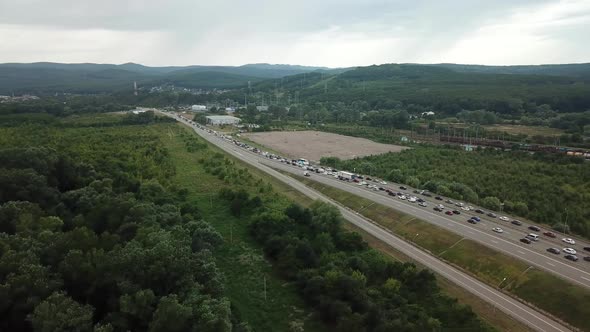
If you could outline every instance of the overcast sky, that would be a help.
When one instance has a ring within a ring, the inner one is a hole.
[[[39,61],[117,63],[134,62],[149,65],[235,65],[264,62],[339,67],[401,62],[432,63],[446,62],[494,65],[590,62],[590,0],[296,0],[291,1],[271,0],[156,0],[0,0],[0,62],[34,62]]]

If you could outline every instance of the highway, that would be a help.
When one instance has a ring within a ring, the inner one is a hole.
[[[369,221],[356,213],[347,209],[325,196],[306,186],[300,182],[269,167],[269,163],[274,167],[282,164],[272,162],[258,155],[250,153],[230,142],[197,127],[185,120],[168,113],[161,113],[166,115],[171,116],[193,128],[197,134],[236,158],[252,165],[285,183],[314,200],[319,200],[333,204],[339,209],[343,217],[348,221],[391,246],[436,273],[460,286],[526,325],[538,331],[570,331],[569,328],[560,323],[496,289],[489,286],[464,272],[440,260],[436,257],[420,249]],[[300,170],[283,165],[291,170],[291,172],[301,174]]]

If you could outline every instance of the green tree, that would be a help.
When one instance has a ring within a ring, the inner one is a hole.
[[[68,331],[92,331],[92,324],[93,310],[91,306],[87,305],[82,305],[60,292],[55,292],[45,300],[35,307],[34,311],[30,318],[35,331],[45,332]]]

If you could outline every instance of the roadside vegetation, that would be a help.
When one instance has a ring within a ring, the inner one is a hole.
[[[470,273],[490,285],[498,287],[540,308],[566,322],[583,330],[590,330],[590,322],[586,319],[590,314],[590,310],[586,304],[590,302],[590,292],[584,288],[572,284],[541,270],[535,269],[529,269],[529,265],[517,259],[495,251],[473,241],[461,237],[444,229],[402,213],[396,210],[333,187],[324,185],[304,177],[288,174],[332,199],[378,223],[383,227],[391,230],[396,234]]]

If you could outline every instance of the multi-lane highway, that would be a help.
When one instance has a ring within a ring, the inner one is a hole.
[[[220,137],[212,135],[183,119],[170,114],[164,113],[168,116],[172,116],[190,126],[202,137],[238,159],[250,164],[287,184],[311,198],[328,202],[337,206],[345,219],[427,267],[436,273],[457,284],[533,329],[540,331],[570,331],[569,328],[517,300],[461,271],[385,230],[359,215],[341,206],[327,197],[307,187],[300,182],[269,167],[269,162],[274,167],[281,165],[268,160],[244,150]],[[293,173],[295,169],[282,165]]]

